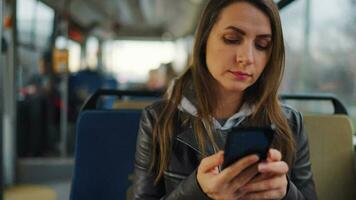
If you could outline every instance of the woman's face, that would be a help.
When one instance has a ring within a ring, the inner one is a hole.
[[[245,2],[238,2],[230,5],[222,10],[217,21],[214,25],[208,37],[206,51],[206,61],[208,69],[211,74],[218,83],[218,87],[221,92],[226,92],[239,94],[243,94],[244,90],[255,83],[263,71],[268,61],[271,52],[272,38],[272,34],[270,22],[268,16],[257,8],[250,4]]]

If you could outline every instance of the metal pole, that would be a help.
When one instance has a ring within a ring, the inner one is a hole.
[[[68,74],[66,73],[65,72],[62,76],[61,84],[60,89],[61,89],[61,93],[62,105],[60,115],[60,134],[61,138],[60,145],[60,156],[63,158],[67,157],[67,144],[68,124],[68,119],[67,115],[68,105]]]
[[[103,41],[102,39],[98,39],[98,47],[97,51],[98,51],[97,57],[97,61],[98,71],[102,72],[106,70],[105,69],[103,58]]]
[[[3,188],[4,190],[3,183],[3,128],[2,124],[3,120],[3,101],[4,95],[0,95],[0,200],[4,199],[3,198]],[[1,39],[0,46],[0,94],[3,94],[3,75],[4,77],[3,68],[3,61],[2,56],[3,58],[2,51],[2,42],[3,22],[3,0],[0,0],[0,41]]]
[[[307,67],[308,68],[312,66],[307,66],[311,64],[310,61],[310,37],[311,17],[311,1],[313,0],[306,0],[305,11],[305,18],[304,37],[304,42],[303,61],[303,65],[300,74],[300,80],[305,80],[309,81],[310,80],[310,76],[306,72]],[[300,81],[300,91],[305,91],[305,81]]]
[[[61,87],[60,85],[61,91],[61,95],[62,103],[60,115],[60,142],[59,146],[60,150],[60,156],[63,158],[67,157],[67,145],[68,125],[68,117],[67,113],[68,109],[68,74],[69,73],[65,72],[62,74],[61,81]],[[62,6],[62,11],[65,15],[65,26],[63,27],[64,35],[66,39],[66,43],[65,48],[68,49],[68,41],[69,35],[68,37],[69,25],[69,19],[68,15],[64,12],[68,5],[69,7],[70,0],[64,0]]]
[[[3,157],[4,161],[3,165],[4,169],[4,185],[11,185],[15,183],[16,176],[15,172],[16,164],[16,131],[16,106],[17,100],[16,96],[17,86],[16,80],[17,66],[17,39],[16,16],[16,0],[13,0],[8,3],[10,4],[5,4],[6,11],[10,13],[12,23],[11,27],[8,31],[9,35],[8,36],[9,47],[6,54],[6,65],[2,68],[3,72],[3,91],[2,96],[4,96],[3,101],[4,101],[3,106]]]

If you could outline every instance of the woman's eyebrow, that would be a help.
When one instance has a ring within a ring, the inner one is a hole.
[[[233,26],[229,26],[224,29],[232,30],[239,33],[243,35],[246,35],[245,31],[242,30],[237,27]]]
[[[272,35],[270,34],[261,34],[263,35],[258,35],[257,38],[266,39],[271,39],[272,37]]]
[[[239,33],[243,35],[246,35],[246,32],[237,27],[233,26],[229,26],[224,29],[231,30],[232,30]],[[260,34],[262,35],[257,35],[258,38],[269,39],[273,38],[272,37],[272,35],[270,34]]]

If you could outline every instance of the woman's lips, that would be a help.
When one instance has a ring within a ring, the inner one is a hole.
[[[235,77],[237,79],[242,80],[246,80],[248,78],[252,77],[252,75],[248,73],[240,71],[230,71]]]

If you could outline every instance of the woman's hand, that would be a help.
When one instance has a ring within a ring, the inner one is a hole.
[[[268,155],[267,162],[262,162],[258,164],[258,170],[261,174],[250,182],[241,188],[240,190],[247,194],[243,198],[244,200],[276,199],[282,199],[286,195],[287,191],[287,187],[288,183],[286,175],[288,171],[288,166],[285,162],[281,161],[282,156],[280,152],[274,149],[270,149]]]
[[[214,155],[204,158],[201,162],[198,168],[197,175],[197,180],[204,193],[209,197],[213,199],[231,199],[235,200],[240,198],[244,196],[245,192],[241,192],[239,189],[251,180],[258,174],[257,163],[259,159],[257,155],[246,156],[223,170],[219,173],[218,167],[222,164],[224,159],[222,150]]]

